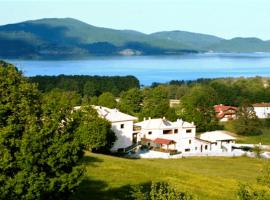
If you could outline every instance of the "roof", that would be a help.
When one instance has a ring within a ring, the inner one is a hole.
[[[152,142],[152,140],[147,138],[141,138],[141,141],[144,142]]]
[[[166,145],[173,144],[177,143],[173,140],[166,139],[160,138],[156,138],[153,142],[157,144],[165,144]]]
[[[144,129],[152,130],[153,129],[172,129],[182,127],[195,127],[195,125],[191,123],[183,121],[178,119],[176,122],[172,122],[163,118],[152,119],[150,118],[147,120],[145,120],[141,122],[135,124],[135,126],[139,126],[143,128]]]
[[[254,106],[252,107],[270,107],[270,103],[256,103],[252,105]]]
[[[202,140],[204,140],[212,142],[222,141],[229,140],[236,140],[236,138],[230,135],[233,134],[227,131],[213,131],[211,132],[206,132],[202,134],[201,134],[199,138]]]
[[[93,106],[97,111],[100,116],[106,119],[111,122],[115,122],[128,121],[133,121],[137,120],[137,118],[133,116],[123,113],[116,109],[117,108],[111,109],[106,107],[98,106]]]
[[[195,137],[195,139],[200,141],[208,143],[212,143],[212,142],[198,138],[199,137]]]
[[[225,106],[227,105],[219,104],[221,105],[216,105],[214,106],[215,112],[218,112],[216,113],[220,112],[224,112],[230,110],[237,110],[237,107],[231,106]]]

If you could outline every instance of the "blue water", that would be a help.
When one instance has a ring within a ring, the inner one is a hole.
[[[143,85],[148,85],[154,82],[167,82],[171,80],[193,80],[199,78],[232,77],[238,77],[242,76],[246,77],[255,76],[270,76],[270,54],[264,53],[255,53],[251,54],[194,54],[178,56],[147,56],[125,57],[94,57],[82,60],[45,60],[41,61],[25,60],[7,60],[16,65],[26,76],[43,75],[57,75],[61,74],[72,75],[106,75],[110,76],[117,75],[133,75],[137,77]]]

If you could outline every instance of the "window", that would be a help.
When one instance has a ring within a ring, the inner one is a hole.
[[[185,149],[185,152],[190,152],[190,149]]]
[[[191,133],[192,131],[192,129],[188,129],[187,128],[186,133]]]
[[[151,135],[152,133],[152,131],[149,131],[148,134]]]
[[[163,134],[172,134],[173,132],[173,130],[163,130]]]
[[[207,144],[206,146],[205,144],[205,150],[209,149],[208,148]]]
[[[189,144],[193,143],[192,142],[192,140],[189,140]]]
[[[176,135],[178,133],[178,129],[175,129],[174,132]]]
[[[124,128],[124,124],[121,124],[120,127],[122,130]]]

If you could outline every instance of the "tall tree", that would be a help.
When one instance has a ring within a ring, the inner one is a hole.
[[[87,106],[83,106],[79,109],[81,110],[80,115],[80,125],[76,132],[77,138],[79,141],[84,147],[84,148],[96,151],[103,151],[108,152],[112,146],[116,138],[115,134],[112,132],[111,127],[111,123],[105,119],[99,117],[97,112],[90,106],[85,105]]]
[[[199,132],[213,129],[217,124],[217,122],[215,119],[215,113],[213,107],[215,105],[216,101],[216,95],[215,91],[211,88],[207,86],[205,86],[197,85],[192,88],[189,93],[184,96],[181,100],[179,111],[180,116],[185,120],[190,122],[194,121],[196,125]]]
[[[79,125],[79,120],[76,113],[72,112],[73,106],[68,95],[59,98],[54,95],[42,101],[43,107],[40,106],[41,102],[39,93],[34,85],[29,83],[15,67],[9,64],[1,62],[0,65],[0,164],[0,199],[66,199],[71,192],[77,187],[83,174],[83,170],[80,166],[76,166],[83,155],[83,151],[75,138],[75,132]]]
[[[258,135],[262,134],[261,128],[262,124],[261,122],[256,115],[253,106],[245,102],[239,108],[237,114],[237,119],[232,122],[235,132],[240,135]]]
[[[108,92],[106,92],[104,93],[98,97],[98,103],[100,106],[104,106],[110,108],[115,108],[117,106],[117,102],[116,102],[115,98],[112,93]]]
[[[143,100],[143,94],[141,90],[137,88],[134,88],[127,91],[128,92],[123,92],[120,99],[119,107],[122,112],[125,112],[132,115],[137,115],[141,111]]]
[[[143,108],[141,113],[140,118],[147,117],[166,117],[170,120],[175,120],[176,116],[175,114],[175,110],[170,108],[168,96],[167,91],[163,86],[159,86],[149,90],[144,90],[145,96],[143,103]]]

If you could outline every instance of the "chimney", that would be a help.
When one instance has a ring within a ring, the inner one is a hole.
[[[146,118],[144,116],[143,121],[146,121]]]

